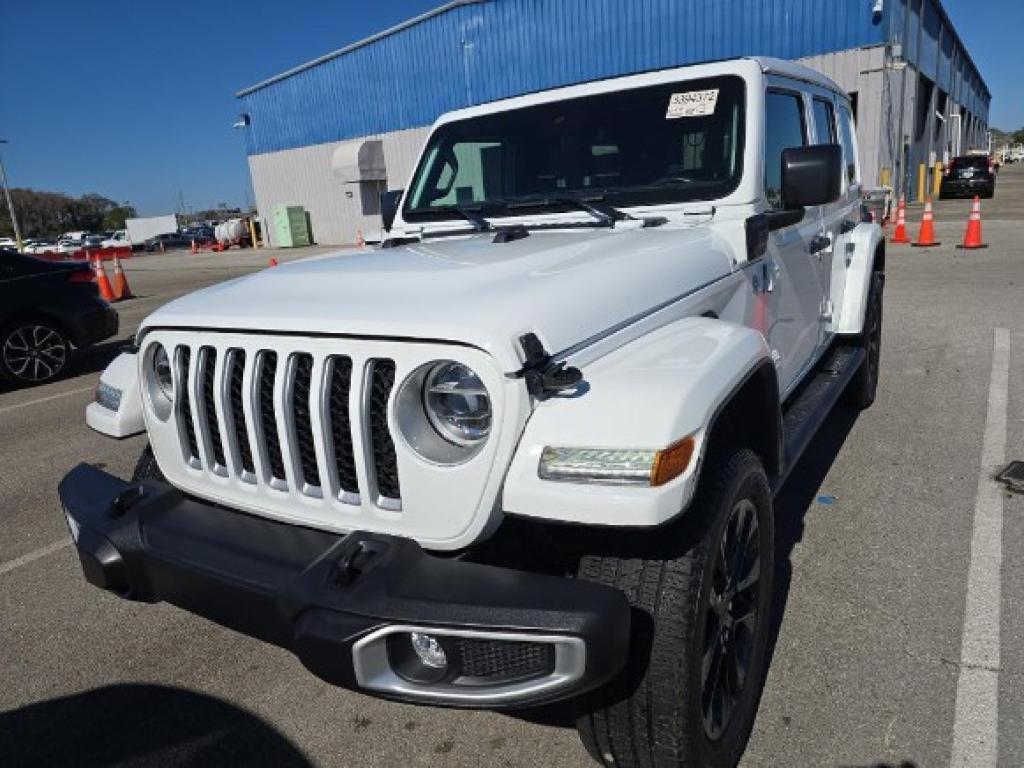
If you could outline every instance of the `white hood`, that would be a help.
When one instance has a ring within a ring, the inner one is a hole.
[[[689,229],[665,228],[534,231],[529,237],[507,243],[492,243],[493,233],[435,240],[395,248],[333,254],[273,267],[256,274],[200,290],[164,306],[144,321],[144,327],[223,329],[442,340],[469,344],[493,353],[506,373],[522,364],[516,341],[523,333],[535,332],[550,352],[561,351],[630,318],[727,274],[733,268],[727,250],[706,226]]]

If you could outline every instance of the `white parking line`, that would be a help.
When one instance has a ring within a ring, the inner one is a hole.
[[[994,348],[973,525],[964,623],[957,688],[951,764],[954,768],[996,766],[998,753],[998,687],[1000,656],[1000,617],[1003,498],[1002,489],[992,478],[1005,462],[1006,448],[1010,345],[1009,330],[997,328],[994,334]]]
[[[0,564],[0,575],[3,575],[16,569],[48,555],[58,551],[71,544],[71,539],[67,538],[28,553],[18,558]]]
[[[93,391],[95,390],[95,385],[71,390],[40,398],[26,402],[0,408],[0,414],[2,414],[30,406],[48,402],[68,396]]]

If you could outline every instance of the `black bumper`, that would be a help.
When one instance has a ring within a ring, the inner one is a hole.
[[[404,625],[459,632],[510,632],[543,641],[548,635],[582,639],[585,649],[585,668],[581,675],[556,689],[510,697],[498,703],[368,689],[374,695],[454,706],[518,707],[569,698],[607,682],[621,669],[628,653],[630,609],[623,593],[605,586],[428,555],[412,540],[367,533],[334,534],[271,521],[201,502],[159,482],[133,485],[83,463],[62,479],[59,492],[87,581],[122,597],[145,602],[166,601],[241,632],[293,651],[308,669],[331,684],[362,691],[353,663],[353,644],[389,626]]]

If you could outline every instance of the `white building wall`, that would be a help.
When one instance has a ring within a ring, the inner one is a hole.
[[[275,244],[269,223],[273,207],[279,204],[304,206],[309,214],[314,242],[321,244],[347,244],[355,242],[359,230],[366,236],[380,230],[379,194],[388,189],[402,188],[408,180],[430,128],[418,128],[364,138],[383,140],[387,177],[387,182],[346,183],[338,177],[332,167],[332,156],[337,147],[345,142],[334,142],[252,156],[248,158],[258,214],[271,245]]]

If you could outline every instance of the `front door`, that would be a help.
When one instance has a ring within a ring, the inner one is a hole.
[[[812,252],[820,243],[822,228],[819,208],[807,208],[799,222],[775,231],[770,234],[762,287],[768,297],[765,336],[777,368],[782,395],[788,394],[815,359],[820,343],[822,298],[818,259]],[[807,145],[808,131],[803,97],[799,91],[781,86],[766,92],[764,196],[773,209],[783,208],[781,193],[781,160],[783,149]]]

